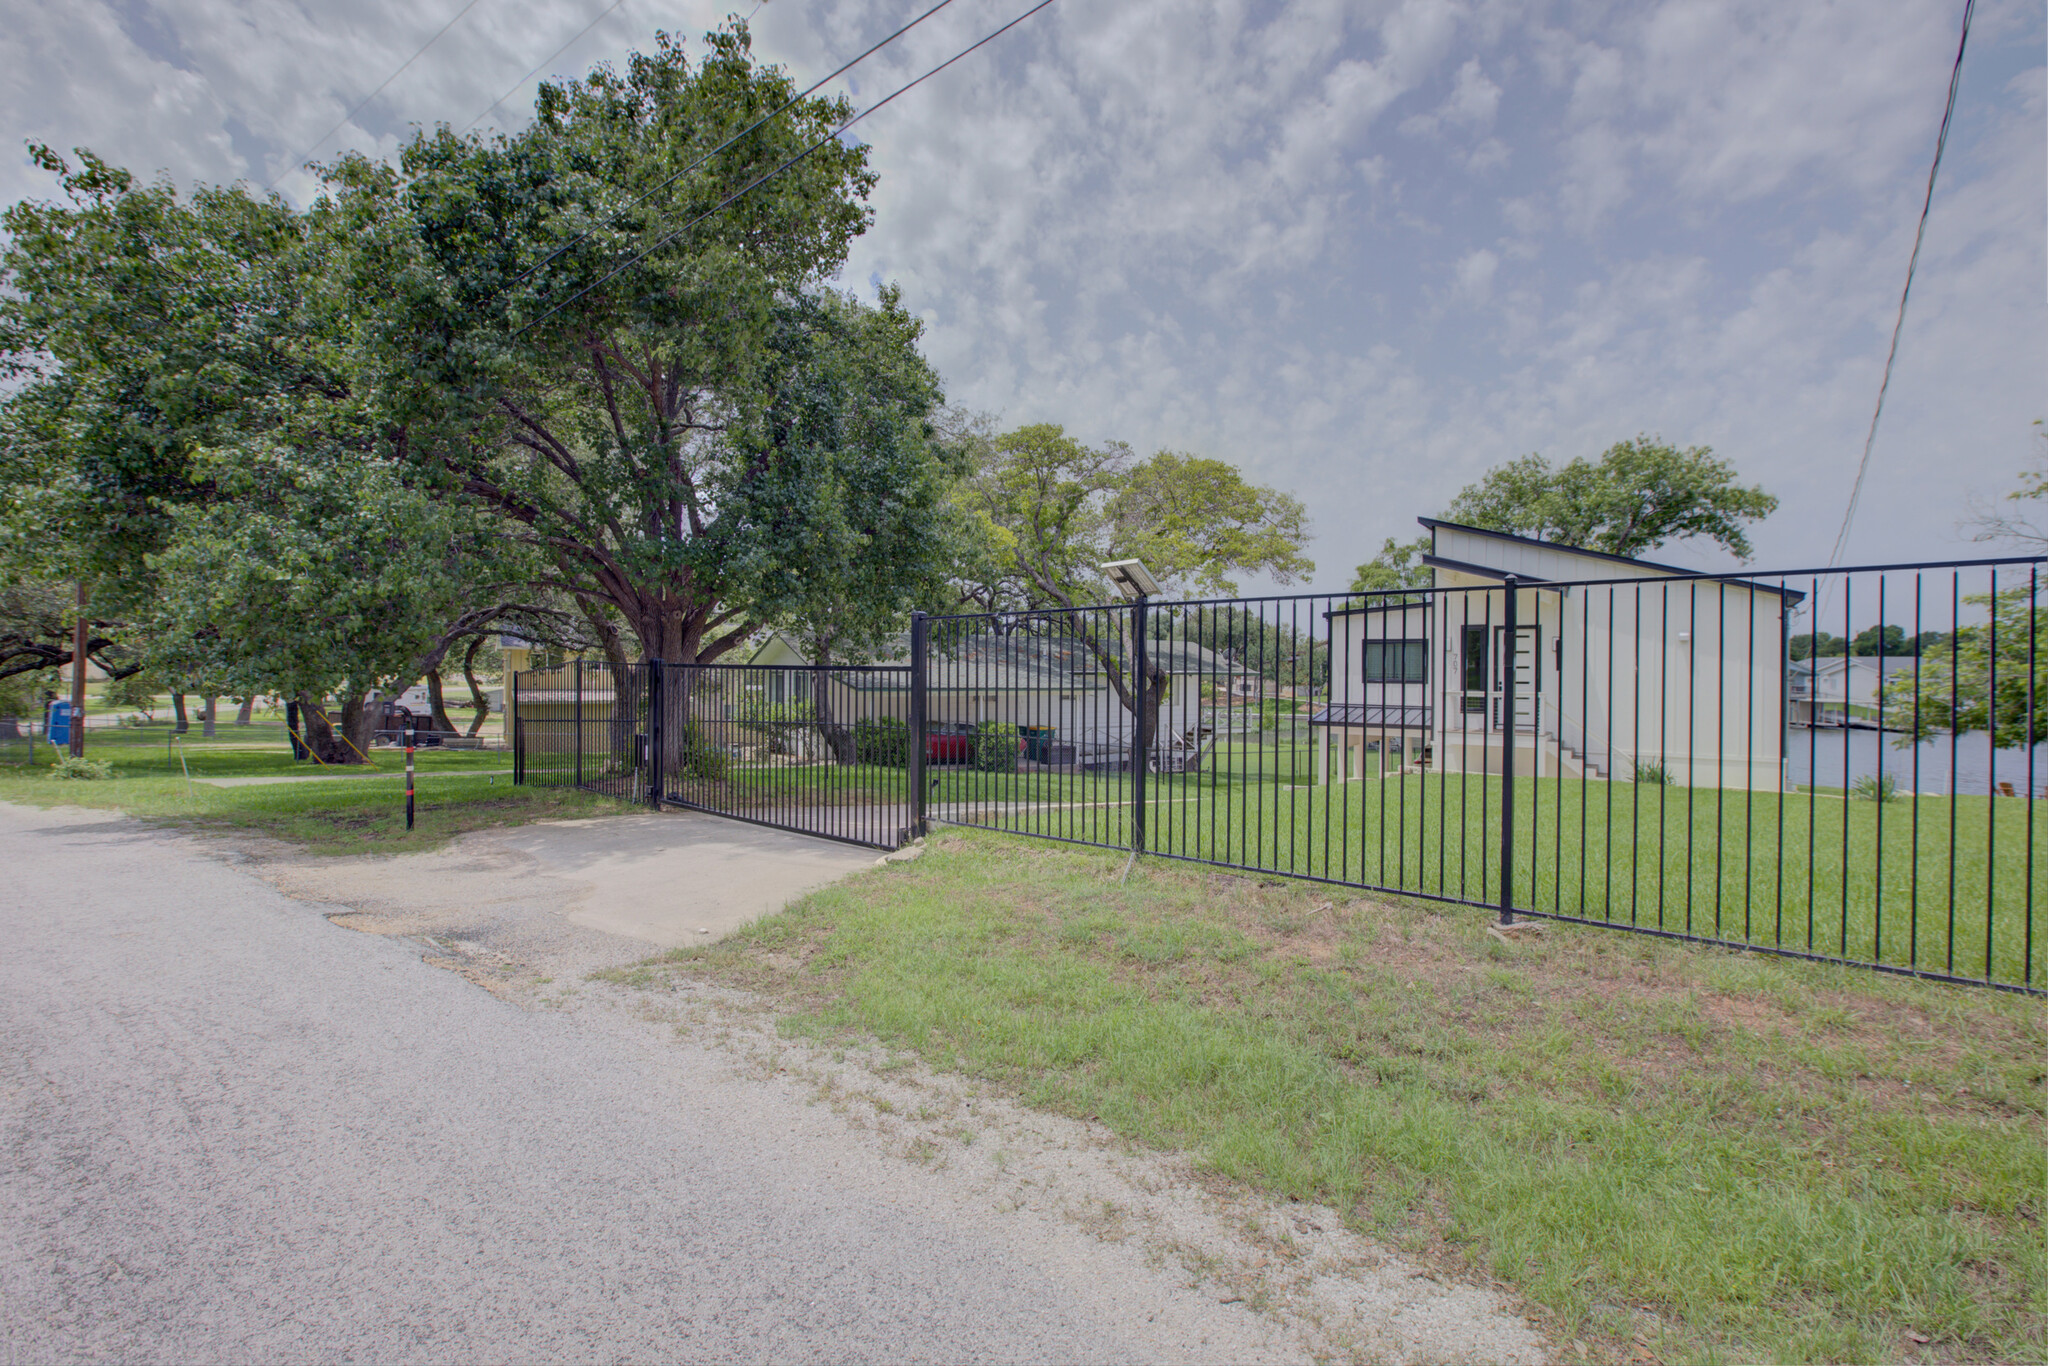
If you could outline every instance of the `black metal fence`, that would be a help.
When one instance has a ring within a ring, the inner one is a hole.
[[[571,781],[884,847],[933,820],[1482,907],[1504,920],[1535,915],[1951,980],[2042,990],[2035,935],[2048,898],[2048,863],[2035,813],[2048,778],[2041,561],[2011,560],[1788,574],[1543,577],[1561,561],[1545,547],[1525,547],[1512,574],[1443,559],[1430,589],[1200,601],[1156,601],[1072,610],[918,618],[900,663],[870,669],[637,666],[622,716],[663,715],[662,742],[596,711],[610,684],[521,683],[514,725],[523,780]],[[584,711],[537,705],[559,693]]]
[[[520,673],[514,679],[512,719],[516,782],[576,786],[631,800],[674,805],[857,844],[893,850],[907,838],[912,821],[911,704],[913,670],[908,666],[788,666],[571,663],[555,671]]]

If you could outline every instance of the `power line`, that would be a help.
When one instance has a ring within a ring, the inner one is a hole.
[[[1948,88],[1947,99],[1912,248],[1874,410],[1852,491],[1828,564],[1831,568],[1839,564],[1858,505],[1893,369],[1924,234],[1931,209],[1932,196],[1950,130],[1975,0],[1965,0],[1959,43]]]
[[[950,4],[953,0],[940,0],[937,4],[796,95],[785,103],[663,181],[621,206],[621,211],[636,207],[736,144],[742,139],[782,115],[828,83],[908,32]],[[591,229],[586,229],[519,274],[509,283],[516,284],[559,257],[589,237]]]
[[[493,101],[489,106],[460,130],[460,134],[466,134],[544,68],[553,62],[600,23],[623,5],[625,0],[614,1],[554,52],[545,58]]]
[[[804,160],[858,122],[1051,5],[1056,0],[1040,0],[1037,4],[972,45],[902,86],[878,102],[843,122],[817,141],[771,170],[756,178],[680,228],[669,234],[514,332],[515,337],[521,335],[690,231],[694,227],[730,205],[755,188]]]
[[[367,95],[338,122],[296,158],[264,188],[268,194],[287,176],[304,164],[306,159],[335,133],[348,124],[368,103],[379,95],[477,4],[481,0],[467,0],[460,10],[374,90]]]

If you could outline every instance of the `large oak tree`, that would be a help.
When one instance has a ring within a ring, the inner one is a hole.
[[[442,131],[416,139],[395,169],[355,160],[338,168],[330,214],[356,249],[352,295],[379,303],[362,322],[366,379],[401,426],[402,459],[455,494],[494,509],[547,563],[537,581],[623,619],[644,657],[691,665],[721,659],[801,594],[787,580],[811,545],[867,537],[915,560],[936,456],[925,438],[937,384],[915,351],[916,328],[890,295],[875,309],[822,290],[868,221],[866,152],[831,135],[851,111],[840,101],[797,99],[786,75],[753,61],[744,24],[710,35],[701,61],[664,35],[653,52],[542,92],[529,130],[487,142]],[[829,425],[816,420],[818,386],[831,389]]]

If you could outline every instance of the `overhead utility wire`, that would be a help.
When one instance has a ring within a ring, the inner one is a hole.
[[[626,0],[614,0],[611,4],[551,54],[545,58],[493,101],[489,106],[460,130],[460,134],[466,134],[543,69],[553,62],[600,23],[623,5]]]
[[[1842,523],[1828,563],[1831,568],[1840,562],[1859,502],[1896,357],[1918,259],[1931,208],[1932,195],[1952,121],[1975,0],[1965,1],[1960,37],[1923,202],[1875,406],[1858,470]]]
[[[948,5],[953,0],[940,0],[934,6],[796,95],[782,105],[663,181],[621,206],[621,211],[635,207],[679,180],[793,107],[825,85],[914,28]],[[588,238],[592,229],[586,229],[516,276],[510,283],[516,284]]]
[[[266,193],[272,191],[285,177],[301,167],[310,155],[350,121],[372,100],[380,94],[477,4],[481,0],[468,0],[459,11],[374,90],[367,95],[338,122],[296,158],[265,187]]]
[[[843,122],[822,138],[773,169],[756,178],[680,228],[660,239],[646,249],[515,331],[516,338],[678,238],[754,189],[805,159],[862,119],[884,107],[898,97],[954,64],[1052,4],[1056,0],[1041,0],[1038,4],[954,56],[902,86],[880,101]]]

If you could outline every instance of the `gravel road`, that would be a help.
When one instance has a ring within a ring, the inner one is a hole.
[[[417,942],[345,931],[194,841],[105,814],[0,807],[0,1138],[0,1356],[9,1361],[969,1361],[1259,1360],[1294,1354],[1245,1307],[1219,1304],[1121,1248],[1050,1221],[975,1209],[912,1166],[848,1143],[838,1119],[788,1091],[740,1079],[703,1049],[656,1047],[578,1025],[573,1014],[524,1010],[424,962]]]

